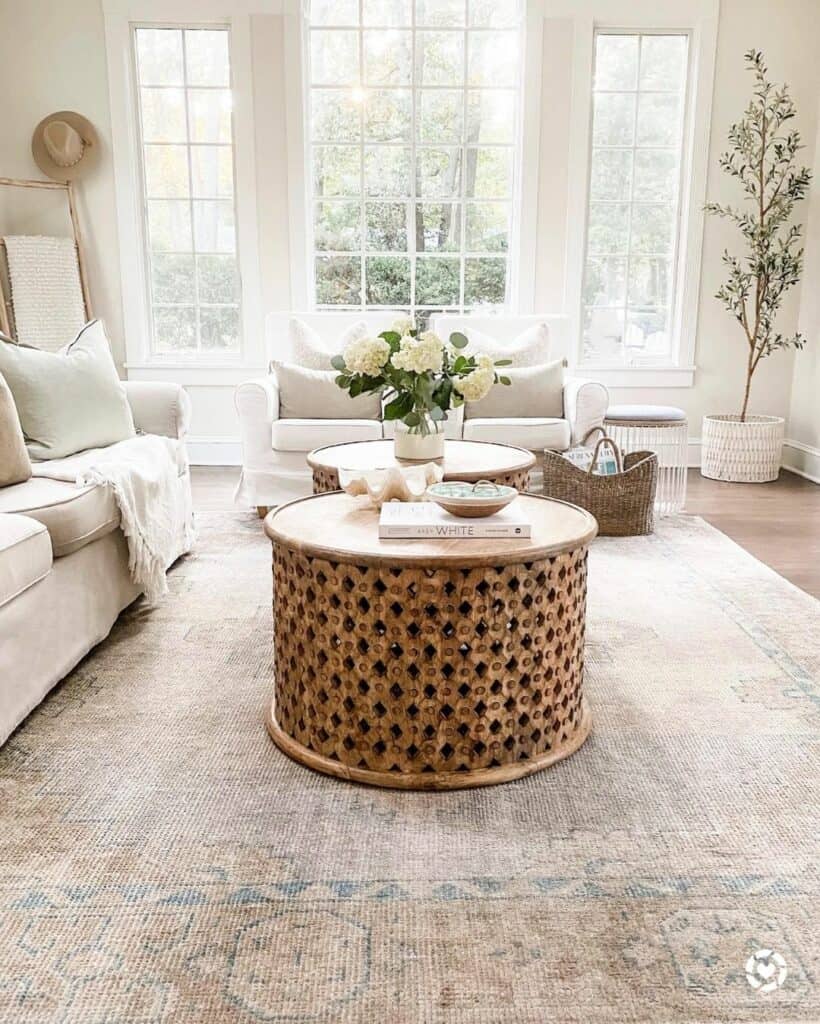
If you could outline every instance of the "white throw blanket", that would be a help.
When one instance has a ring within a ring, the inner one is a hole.
[[[192,550],[194,541],[190,489],[180,477],[180,460],[185,458],[182,446],[169,438],[152,435],[140,435],[104,448],[94,449],[66,459],[34,463],[34,475],[86,485],[103,484],[111,487],[121,514],[121,528],[127,539],[129,548],[129,568],[133,581],[142,588],[147,599],[153,602],[168,593],[166,570],[180,555]]]

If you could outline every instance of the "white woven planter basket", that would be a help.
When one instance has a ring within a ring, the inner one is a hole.
[[[747,416],[746,421],[742,423],[737,415],[708,415],[703,417],[702,436],[701,472],[704,477],[719,480],[737,482],[768,482],[777,479],[780,470],[784,428],[784,418],[771,416]]]

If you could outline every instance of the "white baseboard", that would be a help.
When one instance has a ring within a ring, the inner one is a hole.
[[[238,439],[229,437],[215,437],[189,436],[186,440],[189,459],[190,464],[196,466],[242,466],[242,450],[241,443]]]
[[[793,439],[785,439],[783,450],[783,468],[820,485],[820,448],[815,447]]]

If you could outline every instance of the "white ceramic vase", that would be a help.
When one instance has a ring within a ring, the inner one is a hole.
[[[442,424],[431,420],[428,424],[429,433],[424,433],[408,428],[402,421],[397,421],[396,425],[394,443],[394,452],[397,459],[412,461],[428,461],[442,458],[444,453],[444,433]]]
[[[701,475],[711,479],[735,482],[768,482],[777,479],[780,470],[785,421],[782,417],[770,416],[748,416],[743,423],[738,415],[708,415],[703,417],[702,434]]]

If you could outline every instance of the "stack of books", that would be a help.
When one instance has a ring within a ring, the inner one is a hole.
[[[386,502],[381,509],[379,524],[379,539],[447,539],[456,538],[473,539],[490,538],[525,539],[531,537],[531,524],[524,516],[516,501],[494,514],[484,517],[466,518],[453,515],[431,501],[423,502]]]

